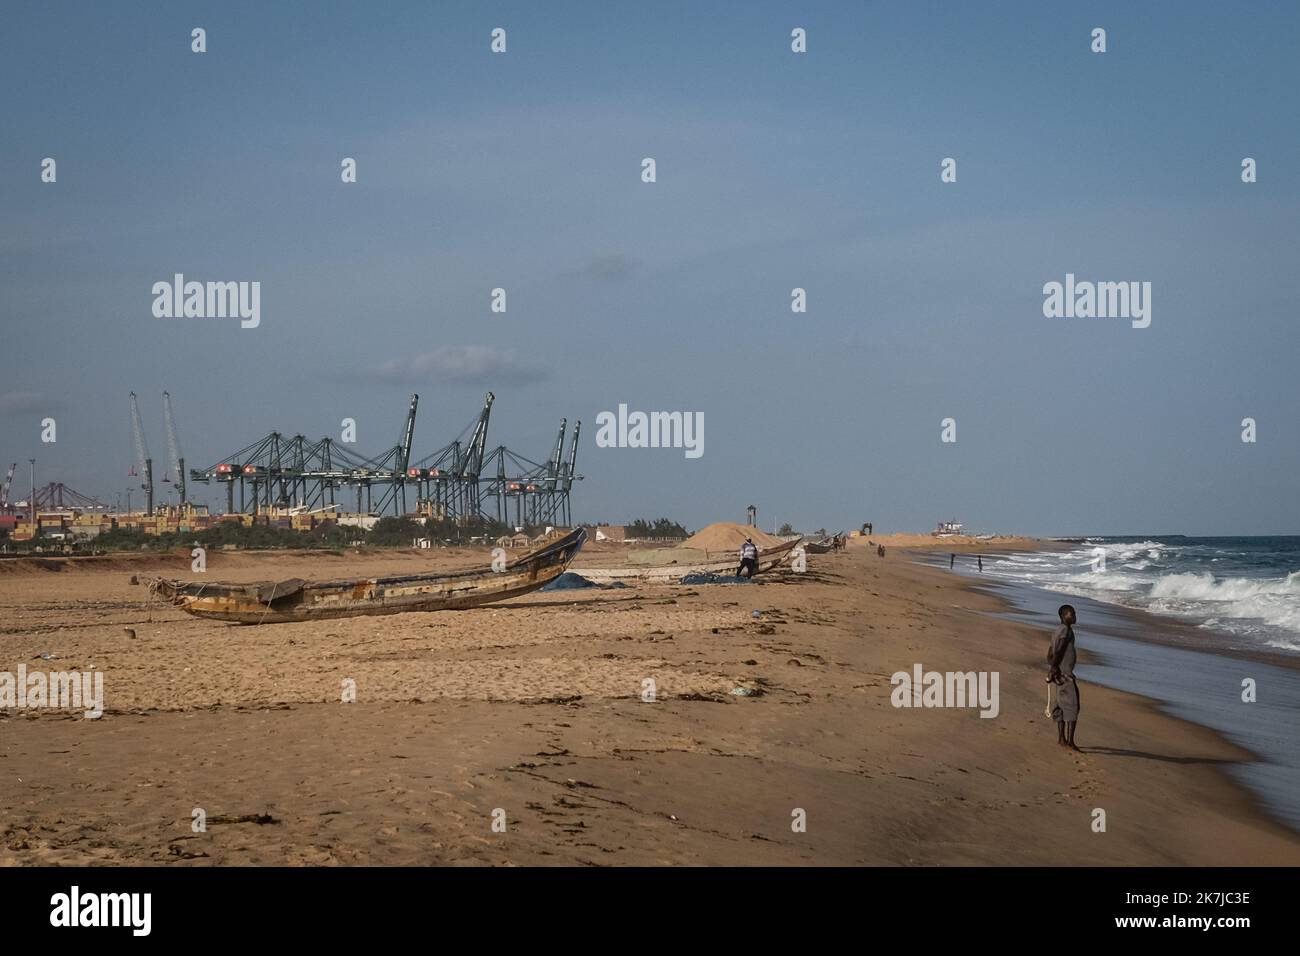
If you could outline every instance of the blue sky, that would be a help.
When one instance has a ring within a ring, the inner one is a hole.
[[[271,431],[337,436],[342,417],[358,420],[360,450],[374,455],[397,441],[409,392],[421,393],[417,456],[456,437],[491,388],[497,395],[490,440],[544,460],[561,416],[584,421],[575,517],[615,521],[667,514],[693,527],[758,506],[762,524],[923,530],[951,517],[979,530],[1051,534],[1300,532],[1295,483],[1300,466],[1296,248],[1300,9],[1295,4],[807,3],[616,3],[8,4],[0,47],[0,469],[36,456],[39,477],[112,499],[132,483],[127,392],[139,392],[154,459],[165,458],[160,392],[172,392],[189,463],[205,466]],[[153,318],[151,285],[179,271],[194,279],[261,281],[262,324]],[[1070,272],[1083,279],[1152,282],[1152,327],[1140,330],[1119,319],[1044,319],[1042,285]],[[619,407],[703,412],[706,453],[595,447],[595,414]],[[790,53],[790,29],[807,28],[809,53]],[[58,421],[58,443],[40,444],[40,418]],[[358,183],[340,183],[342,157],[358,159]],[[507,289],[508,313],[489,312],[491,288]],[[508,30],[508,53],[489,53],[489,32]],[[58,160],[58,183],[39,182],[43,157]],[[808,313],[789,311],[794,286],[808,289]],[[940,183],[939,162],[957,158],[958,182]],[[190,52],[192,27],[207,29],[208,53]],[[1244,156],[1259,161],[1259,182],[1240,182]],[[1106,28],[1108,52],[1090,53],[1090,30]],[[1239,441],[1245,416],[1258,420],[1258,443]],[[940,420],[957,419],[957,443],[940,442]],[[644,156],[657,159],[658,182],[640,182]]]

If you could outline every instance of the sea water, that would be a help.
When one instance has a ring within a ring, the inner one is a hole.
[[[1263,650],[1300,655],[1300,536],[1270,537],[1134,537],[1087,537],[1060,551],[1037,551],[984,559],[984,573],[990,577],[1177,618],[1203,628],[1205,650]],[[957,559],[964,564],[973,563],[973,557],[962,555]]]

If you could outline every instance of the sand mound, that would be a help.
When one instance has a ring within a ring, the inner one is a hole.
[[[738,551],[748,536],[761,550],[781,544],[782,540],[753,527],[730,522],[718,522],[705,527],[682,543],[681,547],[715,552],[720,551]]]
[[[10,574],[23,575],[62,572],[120,570],[136,572],[167,569],[189,569],[191,560],[187,552],[173,555],[116,553],[107,555],[85,556],[34,555],[23,557],[13,557],[0,560],[0,575]]]

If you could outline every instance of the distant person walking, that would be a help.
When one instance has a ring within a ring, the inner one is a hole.
[[[1047,680],[1056,688],[1056,702],[1050,712],[1058,727],[1058,745],[1081,752],[1075,742],[1075,734],[1080,707],[1079,689],[1074,673],[1077,657],[1073,626],[1077,620],[1075,609],[1069,604],[1060,606],[1058,613],[1061,623],[1053,634],[1048,654],[1049,674]]]
[[[883,558],[885,555],[885,549],[883,545],[878,545],[877,550],[878,557]]]
[[[740,550],[740,564],[736,575],[752,578],[758,569],[758,549],[750,537],[746,539]]]

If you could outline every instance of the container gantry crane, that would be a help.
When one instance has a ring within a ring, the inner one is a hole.
[[[145,493],[146,500],[145,511],[146,516],[153,516],[153,493],[152,460],[149,455],[139,412],[136,394],[132,391],[129,396],[134,440],[137,454],[138,463],[140,467],[141,486]]]
[[[179,497],[179,503],[183,507],[187,502],[186,491],[185,464],[180,447],[175,425],[171,401],[169,392],[163,391],[163,404],[164,418],[173,472],[176,476],[175,483]]]

